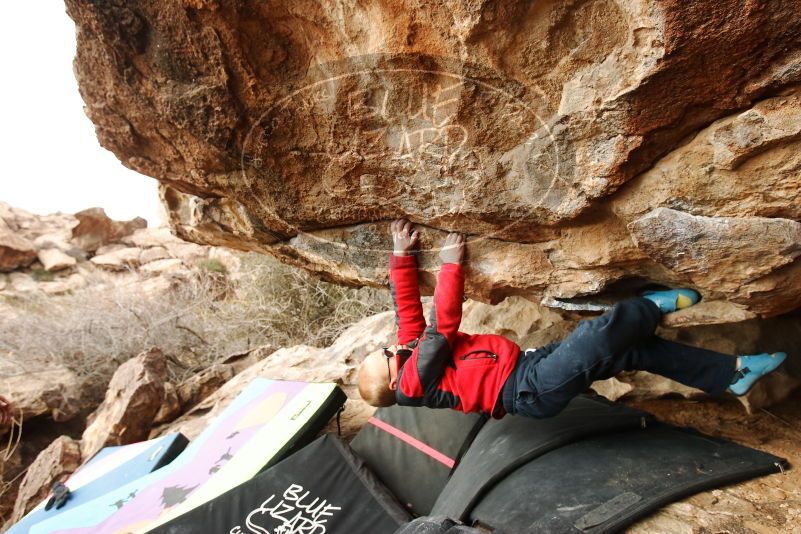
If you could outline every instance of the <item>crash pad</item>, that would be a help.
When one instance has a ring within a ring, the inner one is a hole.
[[[70,497],[60,509],[44,510],[47,498],[6,532],[16,534],[27,534],[33,525],[80,506],[162,467],[176,458],[187,445],[188,441],[181,433],[174,433],[151,440],[128,445],[107,447],[103,448],[73,474],[69,478],[64,484],[70,489]]]
[[[57,532],[75,534],[90,534],[143,532],[172,517],[171,513],[182,513],[221,494],[253,476],[311,439],[319,431],[344,403],[345,395],[336,385],[271,380],[259,378],[250,383],[171,464],[82,506],[34,526],[30,531],[34,534]]]
[[[618,532],[638,519],[671,502],[694,493],[786,469],[787,463],[781,458],[725,440],[704,435],[694,430],[653,423],[647,429],[618,432],[595,436],[560,447],[536,458],[515,470],[487,492],[470,513],[470,521],[498,534],[565,534],[572,533],[597,534]]]
[[[468,526],[445,516],[424,516],[417,518],[396,530],[393,534],[486,534],[485,532]]]
[[[486,420],[485,416],[477,414],[466,414],[458,411],[420,407],[392,406],[378,409],[353,440],[352,447],[378,477],[398,498],[403,505],[416,515],[427,515],[460,458]]]
[[[463,520],[467,518],[469,512],[482,495],[508,474],[534,458],[569,443],[606,432],[614,432],[645,427],[652,417],[645,412],[610,402],[601,397],[582,395],[572,400],[564,410],[554,417],[543,419],[535,419],[516,416],[507,416],[499,420],[488,421],[480,430],[440,494],[431,511],[431,515],[440,515]]]
[[[410,520],[410,516],[346,444],[333,435],[324,435],[303,449],[252,479],[183,515],[151,531],[155,534],[192,534],[206,532],[242,534],[284,532],[289,533],[362,534],[391,533]]]

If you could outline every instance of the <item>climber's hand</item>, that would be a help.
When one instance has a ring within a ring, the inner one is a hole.
[[[464,234],[456,233],[450,233],[446,238],[439,255],[442,263],[448,263],[461,264],[464,254],[465,238]]]
[[[411,254],[417,244],[419,237],[419,232],[415,230],[412,223],[405,219],[399,219],[392,222],[390,227],[393,238],[393,243],[394,255],[399,256],[406,256]]]

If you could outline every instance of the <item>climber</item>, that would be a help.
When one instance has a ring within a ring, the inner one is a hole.
[[[398,328],[396,348],[368,355],[358,371],[359,394],[372,406],[401,405],[456,409],[465,412],[482,412],[498,418],[508,413],[542,419],[558,414],[572,398],[586,390],[592,382],[612,377],[624,370],[643,370],[658,374],[716,395],[729,391],[736,395],[744,395],[758,379],[775,370],[787,358],[783,352],[735,357],[666,340],[653,335],[662,315],[688,307],[700,301],[700,294],[690,289],[655,291],[619,303],[602,316],[581,322],[563,342],[523,351],[509,339],[496,335],[470,335],[457,331],[460,325],[464,290],[464,276],[461,264],[465,247],[465,237],[457,233],[448,234],[439,255],[442,262],[428,327],[424,319],[418,285],[416,260],[413,253],[419,234],[407,220],[396,220],[391,225],[395,251],[390,257],[390,278]]]

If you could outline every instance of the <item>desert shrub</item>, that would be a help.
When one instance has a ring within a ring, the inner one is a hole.
[[[202,271],[218,273],[222,274],[226,274],[227,270],[225,266],[222,262],[217,259],[211,258],[206,258],[208,259],[203,259],[197,262],[195,266]]]
[[[39,282],[48,282],[54,280],[54,275],[50,272],[42,268],[35,268],[31,270],[30,274],[33,279]]]
[[[179,381],[221,357],[265,344],[284,346],[299,344],[326,346],[346,327],[364,317],[388,309],[390,305],[388,291],[370,288],[354,289],[323,282],[307,273],[262,255],[243,254],[241,268],[229,276],[221,276],[218,271],[199,268],[189,277],[175,283],[175,288],[165,292],[142,292],[142,280],[132,274],[125,284],[94,286],[62,296],[31,295],[6,301],[4,305],[14,312],[0,314],[0,354],[20,372],[31,372],[47,364],[62,364],[74,370],[102,389],[118,365],[149,347],[158,345],[169,357],[172,380]]]

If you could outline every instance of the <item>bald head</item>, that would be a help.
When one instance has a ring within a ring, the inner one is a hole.
[[[387,369],[387,362],[383,355],[379,353],[371,353],[364,360],[360,367],[358,375],[358,384],[360,395],[368,404],[378,407],[383,407],[390,406],[396,403],[395,392],[389,387],[389,379]]]

